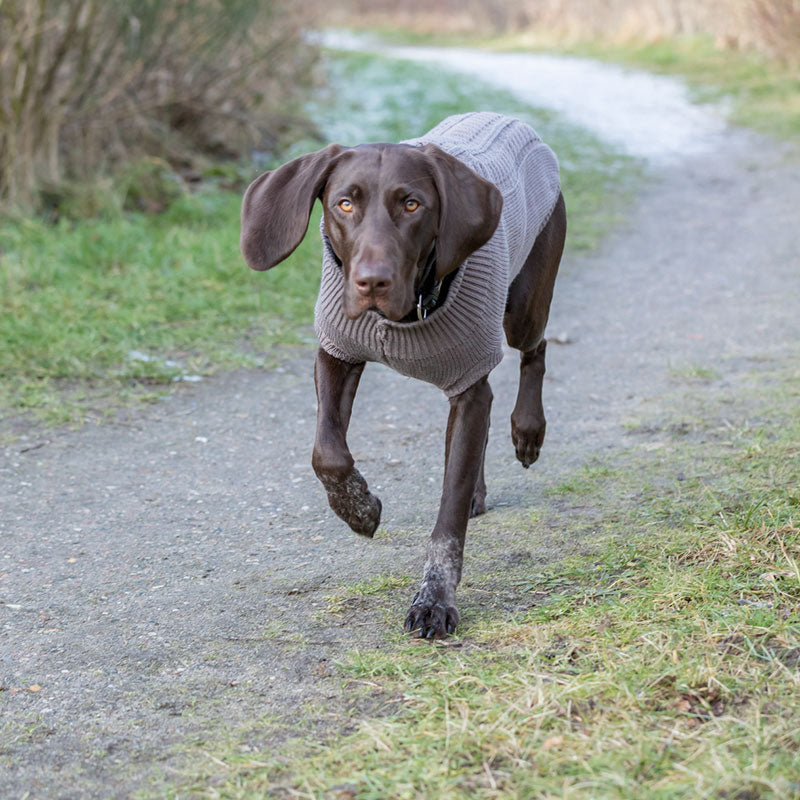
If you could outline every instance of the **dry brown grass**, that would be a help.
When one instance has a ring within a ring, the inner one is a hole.
[[[800,66],[800,0],[750,0],[749,7],[752,24],[754,44],[770,54],[792,65]]]
[[[287,123],[286,112],[309,65],[309,50],[300,41],[301,14],[283,0],[183,0],[107,3],[102,0],[0,0],[0,204],[31,205],[39,187],[68,177],[87,178],[104,166],[142,154],[162,156],[175,165],[185,165],[198,151],[219,156],[234,155],[278,136]]]
[[[793,64],[800,64],[800,0],[466,0],[406,0],[400,9],[388,0],[340,0],[335,9],[335,18],[339,23],[393,26],[421,32],[491,34],[536,30],[570,41],[590,39],[600,39],[618,42],[634,39],[652,40],[670,36],[704,34],[713,36],[720,47],[756,49],[773,58]]]

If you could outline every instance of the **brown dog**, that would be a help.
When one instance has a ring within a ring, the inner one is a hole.
[[[500,115],[479,113],[450,117],[420,139],[400,144],[375,144],[346,148],[334,144],[259,176],[248,189],[243,200],[241,247],[248,265],[257,270],[269,269],[287,257],[303,239],[315,199],[323,204],[323,277],[315,318],[320,345],[315,366],[318,418],[312,465],[327,492],[331,507],[355,532],[372,537],[380,519],[381,506],[354,465],[346,440],[354,396],[366,361],[381,361],[403,373],[434,383],[447,393],[451,408],[446,431],[444,483],[439,513],[430,539],[423,580],[406,617],[405,628],[427,638],[451,634],[459,619],[454,597],[461,574],[467,518],[485,512],[484,456],[492,395],[486,376],[502,357],[501,336],[522,353],[519,390],[510,424],[517,457],[526,468],[538,458],[546,430],[541,395],[545,364],[545,327],[566,232],[566,216],[555,157],[528,125]]]

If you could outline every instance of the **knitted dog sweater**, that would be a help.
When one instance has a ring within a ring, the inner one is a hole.
[[[421,321],[395,322],[369,310],[353,321],[346,317],[341,306],[345,278],[324,231],[321,287],[315,310],[315,328],[321,347],[332,356],[351,363],[371,361],[384,363],[402,374],[430,382],[450,396],[458,395],[494,368],[502,359],[503,319],[509,285],[522,268],[536,238],[549,219],[561,191],[557,159],[532,128],[513,118],[481,111],[449,117],[421,137],[404,142],[419,147],[432,142],[499,187],[504,199],[501,219],[491,239],[462,263],[451,283],[444,303]]]

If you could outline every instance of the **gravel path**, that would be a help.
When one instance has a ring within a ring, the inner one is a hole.
[[[7,798],[125,797],[142,786],[154,770],[168,770],[181,759],[173,750],[192,737],[212,737],[269,713],[281,714],[333,696],[325,664],[352,647],[381,647],[391,628],[364,609],[344,626],[319,612],[335,586],[384,574],[419,576],[426,536],[438,503],[446,403],[437,390],[368,365],[356,403],[350,444],[362,471],[384,500],[383,533],[371,542],[356,536],[332,516],[309,464],[315,413],[311,352],[301,352],[278,371],[236,373],[205,382],[105,426],[55,432],[6,447],[0,467],[0,797]],[[570,344],[549,347],[545,400],[549,431],[540,462],[527,472],[514,462],[508,427],[517,371],[514,355],[492,374],[495,402],[487,466],[490,512],[480,525],[491,525],[492,508],[526,509],[543,503],[542,486],[597,456],[631,444],[623,425],[670,388],[675,367],[712,367],[722,392],[757,363],[795,358],[800,334],[800,160],[796,152],[741,131],[715,129],[712,149],[651,159],[648,180],[624,224],[594,256],[565,262],[557,287],[549,334],[566,334]],[[502,57],[481,54],[483,78],[510,76]],[[537,559],[555,557],[567,544],[545,535],[535,547]]]

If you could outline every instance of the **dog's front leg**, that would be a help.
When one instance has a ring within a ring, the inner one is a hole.
[[[461,575],[465,534],[483,458],[489,422],[489,416],[493,395],[485,376],[461,394],[451,399],[446,438],[443,491],[438,517],[430,539],[422,583],[407,614],[405,628],[424,638],[441,638],[454,631],[460,616],[455,605],[455,594]]]
[[[316,435],[312,459],[314,471],[326,490],[331,509],[358,534],[372,537],[379,524],[381,513],[381,501],[368,491],[366,482],[354,465],[354,460],[347,446],[346,439],[353,403],[364,363],[350,364],[332,356],[319,348],[315,364],[315,380],[318,402]]]

